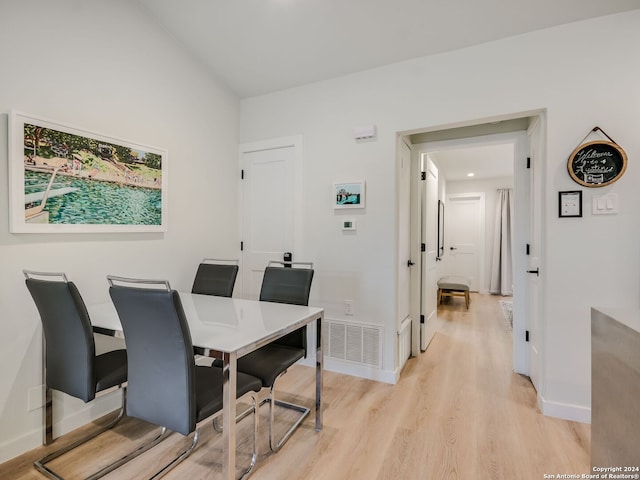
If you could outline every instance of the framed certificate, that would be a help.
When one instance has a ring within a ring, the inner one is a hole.
[[[582,217],[582,191],[561,191],[559,194],[559,217]]]

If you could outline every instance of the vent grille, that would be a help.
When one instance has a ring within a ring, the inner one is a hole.
[[[382,368],[382,327],[378,326],[365,324],[349,323],[338,320],[325,320],[324,329],[324,352],[325,356],[333,358],[375,367]]]

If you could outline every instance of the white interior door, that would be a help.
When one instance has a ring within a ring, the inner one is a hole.
[[[405,142],[401,140],[397,166],[398,180],[398,247],[397,296],[398,300],[397,313],[397,318],[398,332],[410,321],[410,268],[408,263],[411,259],[410,240],[410,196],[411,150]]]
[[[541,226],[542,210],[541,199],[543,198],[540,162],[541,162],[541,142],[540,121],[537,121],[529,131],[530,143],[530,167],[529,171],[530,177],[530,225],[529,262],[528,266],[529,294],[529,321],[528,329],[529,376],[538,393],[543,394],[540,390],[541,380],[541,352],[543,340],[539,309],[540,301],[540,278],[539,273],[531,273],[540,271],[541,246]]]
[[[470,194],[451,195],[447,196],[445,220],[445,255],[446,261],[442,268],[447,275],[458,275],[468,277],[470,281],[470,291],[479,291],[481,275],[483,268],[484,244],[484,230],[485,218],[483,193],[468,193]]]
[[[422,242],[425,246],[425,250],[422,254],[422,276],[421,313],[425,321],[421,326],[421,350],[425,351],[437,329],[437,261],[436,263],[438,244],[437,231],[438,223],[438,169],[428,157],[424,155],[424,165],[425,179],[422,190],[422,209],[423,213],[422,224]]]
[[[241,284],[242,298],[259,299],[264,269],[270,260],[282,260],[285,252],[293,252],[293,261],[305,259],[295,257],[299,252],[295,225],[299,226],[297,206],[301,204],[300,193],[295,185],[302,183],[294,181],[300,160],[301,140],[297,137],[291,139],[283,139],[240,145],[240,160],[243,171],[242,190],[242,226],[241,239],[242,243]]]

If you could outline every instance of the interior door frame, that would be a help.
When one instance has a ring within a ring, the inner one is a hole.
[[[417,261],[412,250],[412,229],[411,206],[412,200],[411,195],[412,191],[409,187],[407,200],[408,204],[403,207],[409,209],[407,218],[409,231],[406,232],[409,245],[407,253],[409,258],[400,258],[400,241],[402,237],[400,230],[400,212],[396,218],[396,239],[397,237],[396,254],[397,259],[396,266],[395,279],[396,291],[395,295],[396,299],[395,312],[397,333],[400,333],[412,320],[414,312],[412,306],[412,291],[411,293],[414,271],[418,268],[411,268],[407,263],[413,261],[414,267]],[[402,149],[406,146],[408,153],[407,177],[411,183],[413,150],[409,141],[402,137],[397,137],[397,149],[396,162],[402,158]],[[408,269],[408,289],[409,289],[406,308],[407,314],[404,318],[400,318],[400,314],[402,307],[400,288],[400,269]],[[404,187],[403,178],[398,178],[398,202],[400,205],[400,190]],[[400,168],[396,163],[396,177],[400,175]],[[404,206],[398,205],[398,210]]]
[[[238,177],[240,184],[238,191],[238,232],[241,243],[244,236],[245,215],[244,194],[245,184],[242,180],[245,167],[242,156],[247,153],[290,147],[294,149],[293,170],[293,192],[294,196],[293,209],[293,244],[294,260],[304,260],[303,239],[303,209],[302,205],[303,179],[303,139],[302,135],[295,135],[239,144],[238,155]],[[242,249],[239,244],[240,250],[239,254],[240,260],[240,291],[239,296],[243,299],[247,295],[243,272],[244,261]]]
[[[527,272],[537,270],[541,273],[534,277],[531,272],[528,276],[531,296],[528,304],[521,307],[528,309],[528,322],[525,328],[530,332],[526,369],[537,392],[538,403],[540,410],[544,411],[543,407],[545,390],[544,382],[545,378],[542,364],[545,354],[545,337],[544,324],[541,320],[544,301],[544,292],[542,288],[545,270],[542,261],[544,251],[543,238],[543,224],[545,191],[543,175],[546,155],[545,148],[545,117],[543,112],[531,123],[528,129],[530,167],[529,174],[530,217],[529,230],[530,253],[527,266]]]
[[[528,281],[526,270],[527,260],[524,246],[528,242],[529,232],[529,188],[522,188],[522,178],[528,179],[526,165],[526,160],[528,153],[528,141],[526,131],[518,130],[513,132],[489,134],[481,136],[470,136],[453,139],[413,144],[412,149],[416,157],[420,154],[450,148],[457,148],[474,144],[505,143],[510,142],[514,143],[514,178],[515,212],[513,277],[514,277],[513,360],[513,368],[516,373],[528,375],[528,346],[525,340],[524,332],[529,324],[528,311],[528,293],[526,285]],[[423,132],[434,132],[479,125],[489,125],[497,120],[505,120],[519,118],[541,118],[543,122],[543,138],[544,136],[544,125],[543,110],[537,110],[498,118],[486,119],[465,124],[445,125],[403,133],[407,135]],[[412,355],[420,354],[419,348],[415,348],[416,342],[412,342]],[[412,210],[418,204],[416,195],[412,200]],[[418,239],[415,243],[412,251],[421,247]],[[419,292],[420,285],[411,287]],[[544,198],[541,211],[545,211]],[[419,324],[413,330],[419,332]],[[419,318],[415,318],[414,323],[419,322]],[[541,291],[545,292],[541,283]]]
[[[513,252],[513,283],[514,287],[513,302],[513,323],[512,327],[513,347],[513,368],[516,373],[529,375],[529,346],[526,340],[526,331],[531,320],[529,308],[530,302],[529,277],[528,268],[529,258],[526,252],[526,246],[530,241],[531,236],[530,227],[530,206],[532,201],[528,173],[529,139],[526,131],[514,132],[514,201]],[[544,210],[544,198],[541,198],[542,207]],[[531,116],[539,119],[540,114]]]

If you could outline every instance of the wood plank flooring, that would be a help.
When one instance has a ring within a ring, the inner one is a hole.
[[[529,380],[512,372],[511,334],[498,303],[500,297],[472,294],[470,310],[466,311],[463,300],[452,299],[439,308],[440,327],[427,352],[409,360],[397,385],[389,385],[325,371],[324,406],[324,430],[320,433],[315,432],[312,414],[278,454],[267,454],[267,409],[262,407],[260,448],[262,453],[252,480],[308,479],[321,480],[441,480],[456,479],[489,480],[540,480],[547,474],[582,474],[590,471],[590,426],[543,416],[537,410],[535,392]],[[103,438],[56,461],[55,467],[69,479],[80,478],[135,445],[141,435],[151,436],[155,430],[137,420],[127,419]],[[201,443],[192,456],[166,476],[167,480],[220,478],[221,434],[215,434],[208,423],[202,426]],[[175,433],[170,438],[128,465],[103,478],[107,480],[141,479],[152,473],[185,445],[185,438]],[[311,404],[314,393],[313,369],[296,365],[280,380],[279,395],[288,400]],[[32,467],[31,462],[48,450],[40,447],[0,466],[0,478],[4,480],[35,480],[45,478]],[[251,456],[248,441],[239,445],[238,464],[245,465]],[[239,437],[250,435],[251,423],[248,418],[239,425]],[[287,420],[287,413],[279,410],[278,419]]]

